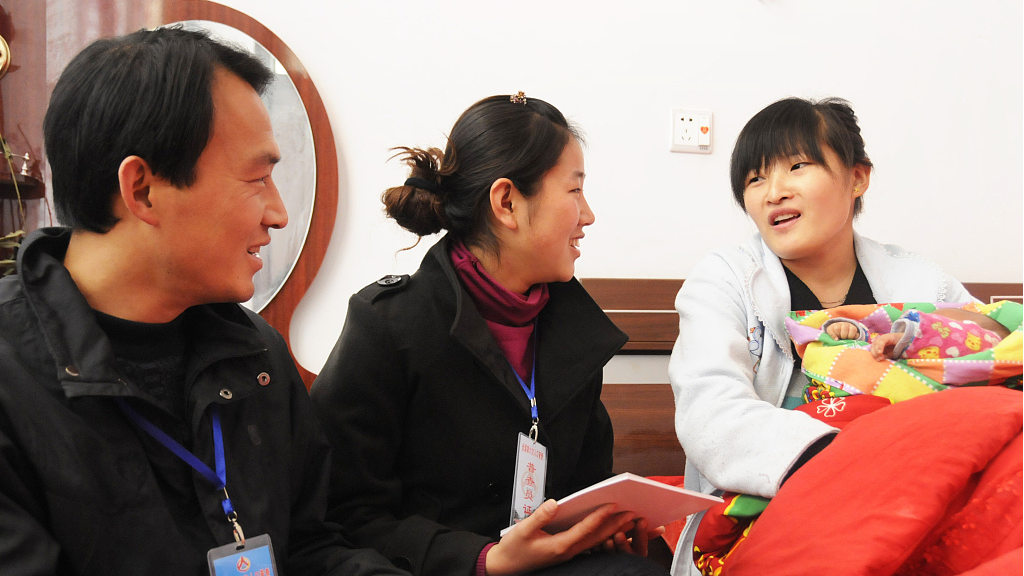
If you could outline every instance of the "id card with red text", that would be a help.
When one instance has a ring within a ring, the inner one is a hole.
[[[544,491],[547,461],[547,447],[522,433],[518,433],[517,458],[513,486],[512,507],[510,521],[510,526],[514,525],[526,518],[544,502]]]
[[[277,570],[269,535],[263,534],[255,537],[246,539],[244,544],[233,543],[215,548],[208,551],[208,563],[211,576],[277,576]]]

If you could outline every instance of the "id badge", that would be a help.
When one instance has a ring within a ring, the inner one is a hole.
[[[269,535],[263,534],[258,536],[245,539],[245,544],[233,543],[209,550],[207,555],[209,568],[211,576],[278,576],[271,541]]]
[[[514,525],[531,515],[544,501],[544,491],[547,461],[547,450],[545,446],[520,432],[518,436],[517,455],[513,488],[512,505],[510,521],[510,526]]]

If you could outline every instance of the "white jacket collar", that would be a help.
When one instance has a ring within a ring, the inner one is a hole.
[[[916,301],[938,302],[946,301],[948,285],[946,276],[936,264],[930,261],[896,246],[881,244],[867,239],[854,232],[854,243],[856,255],[876,301],[880,303]]]
[[[755,314],[771,335],[777,345],[789,359],[793,360],[788,336],[784,322],[785,314],[779,314],[779,311],[788,311],[790,307],[790,293],[787,278],[780,259],[767,246],[758,233],[742,248],[751,253],[753,261],[751,266],[748,270],[745,282],[749,300],[752,304]]]

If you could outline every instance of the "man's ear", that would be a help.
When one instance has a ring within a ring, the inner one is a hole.
[[[127,211],[144,222],[153,226],[157,222],[150,196],[151,187],[154,183],[155,178],[147,162],[140,157],[132,155],[125,158],[119,167],[118,176],[121,203]],[[118,211],[115,206],[115,216]]]
[[[489,196],[491,212],[498,224],[510,230],[517,230],[519,225],[517,211],[525,210],[525,206],[521,206],[521,196],[510,179],[506,178],[500,178],[491,185]]]

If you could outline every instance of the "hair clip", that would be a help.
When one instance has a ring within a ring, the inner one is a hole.
[[[524,92],[520,91],[515,94],[510,96],[510,101],[515,104],[519,104],[526,105],[527,103]]]
[[[419,177],[408,177],[404,183],[404,186],[409,186],[421,189],[434,194],[438,194],[439,190],[439,186],[435,183]]]

